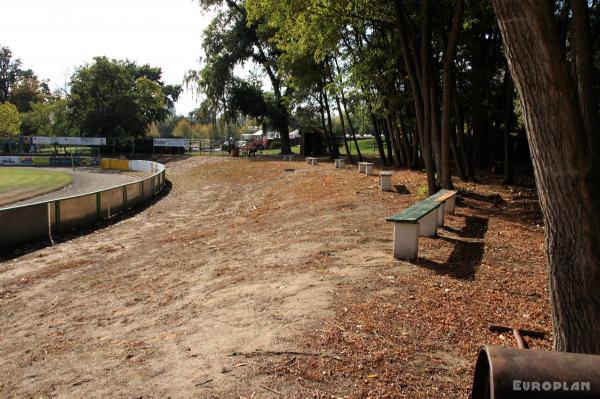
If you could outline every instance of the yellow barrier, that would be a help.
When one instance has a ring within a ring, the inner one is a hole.
[[[116,159],[102,158],[100,166],[104,169],[130,170],[129,169],[129,161],[127,160]]]

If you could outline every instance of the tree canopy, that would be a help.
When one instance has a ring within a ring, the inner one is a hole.
[[[3,102],[5,103],[0,103],[0,134],[14,135],[18,135],[20,132],[21,121],[18,110],[15,105],[8,102]]]
[[[161,78],[162,73],[160,69],[146,65],[139,66],[129,61],[111,60],[105,57],[97,57],[91,64],[80,67],[72,76],[70,84],[71,88],[68,103],[72,119],[83,135],[109,137],[129,135],[143,136],[150,123],[163,120],[169,115],[169,109],[177,99],[181,90],[180,86],[165,85]]]

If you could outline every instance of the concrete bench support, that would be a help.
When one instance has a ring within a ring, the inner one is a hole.
[[[373,173],[373,168],[374,164],[373,163],[363,162],[359,162],[358,165],[358,169],[359,173],[364,173],[369,176],[371,176]]]
[[[433,237],[437,235],[439,212],[440,203],[426,200],[415,203],[400,213],[386,218],[386,221],[394,223],[394,257],[398,259],[413,259],[417,257],[418,243],[419,236]]]
[[[344,168],[345,166],[345,160],[343,159],[335,159],[335,168]]]
[[[283,158],[284,161],[293,161],[295,159],[295,155],[284,155]]]
[[[390,171],[381,171],[379,175],[380,177],[380,187],[382,191],[392,191],[392,172]]]
[[[318,159],[313,157],[308,157],[307,156],[306,161],[307,164],[316,165],[318,164]]]
[[[455,203],[457,192],[458,191],[442,189],[433,195],[427,198],[426,201],[438,202],[440,205],[438,212],[438,226],[443,226],[446,212],[454,213]]]
[[[438,210],[437,219],[437,223],[438,227],[444,226],[445,217],[445,203],[442,202],[439,207]]]
[[[419,223],[394,223],[393,238],[393,256],[397,259],[416,259],[418,254],[418,247],[419,227]]]
[[[455,204],[456,196],[452,196],[452,197],[445,201],[444,207],[446,212],[453,214],[455,213]]]
[[[436,209],[429,213],[425,216],[419,221],[419,235],[427,237],[434,237],[437,235],[438,219],[438,210]]]

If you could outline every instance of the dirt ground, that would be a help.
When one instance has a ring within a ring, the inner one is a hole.
[[[462,197],[437,238],[420,238],[419,261],[403,262],[392,259],[392,227],[383,220],[416,201],[415,192],[426,180],[421,172],[403,171],[394,173],[394,184],[404,184],[411,194],[379,192],[377,176],[358,175],[353,167],[337,171],[329,163],[311,167],[301,162],[269,162],[197,157],[168,163],[167,176],[173,187],[166,197],[132,217],[92,233],[0,262],[0,396],[11,398],[276,398],[387,397],[426,398],[467,398],[477,351],[483,343],[515,346],[510,336],[489,333],[488,324],[515,326],[548,332],[548,339],[529,341],[537,349],[551,346],[549,309],[546,282],[543,234],[535,191],[524,187],[504,188],[495,184],[458,184]]]
[[[134,172],[83,167],[74,169],[70,168],[55,167],[51,168],[45,168],[45,170],[57,171],[71,175],[73,179],[72,183],[60,189],[46,194],[35,196],[25,195],[24,200],[11,203],[10,205],[6,204],[0,208],[9,206],[29,204],[34,202],[52,200],[58,198],[83,194],[96,191],[131,182],[137,180],[142,174]]]

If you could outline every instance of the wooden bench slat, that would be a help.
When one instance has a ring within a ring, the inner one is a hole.
[[[441,189],[433,195],[427,198],[426,200],[429,201],[444,201],[453,196],[457,194],[457,191],[453,190]]]
[[[436,199],[434,200],[440,202],[445,201],[450,198],[456,195],[457,195],[457,191],[450,191],[447,193],[442,195]]]
[[[418,223],[420,219],[424,217],[439,207],[441,203],[434,201],[421,201],[412,205],[408,208],[401,212],[385,219],[389,222],[400,223]]]

